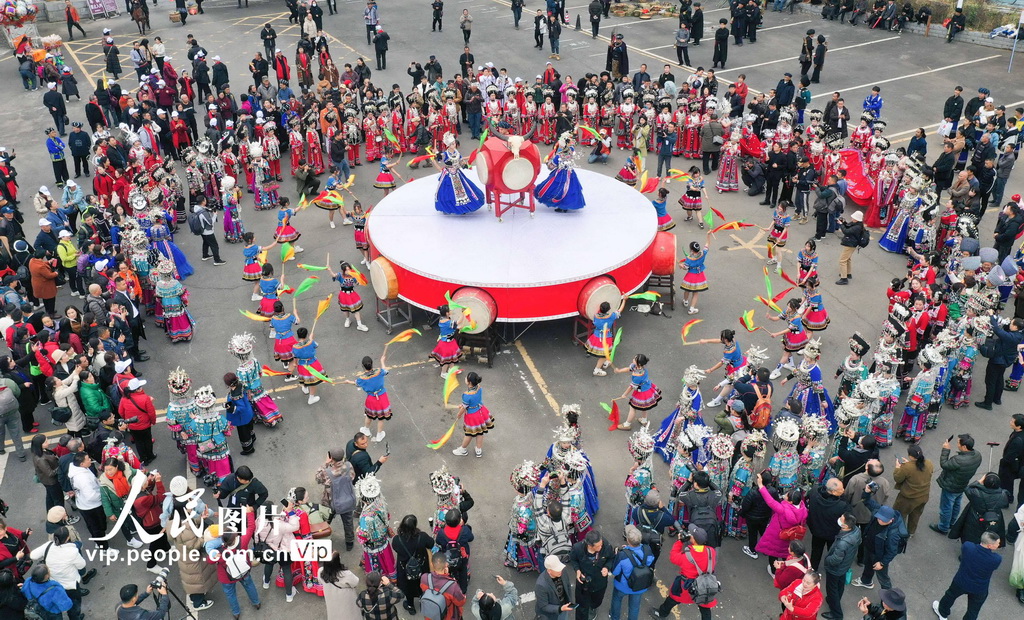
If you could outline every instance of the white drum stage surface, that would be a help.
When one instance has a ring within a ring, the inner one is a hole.
[[[606,274],[634,260],[649,248],[657,231],[657,217],[651,201],[634,189],[608,176],[585,170],[577,170],[587,205],[581,210],[558,213],[538,202],[533,216],[525,209],[510,209],[500,222],[486,206],[468,215],[445,215],[434,209],[434,198],[439,174],[421,178],[401,186],[378,203],[371,212],[367,224],[370,240],[376,250],[394,264],[422,276],[458,285],[507,288],[548,286],[577,281]],[[475,171],[471,169],[465,173],[484,192]],[[542,169],[538,184],[547,176],[547,169]]]

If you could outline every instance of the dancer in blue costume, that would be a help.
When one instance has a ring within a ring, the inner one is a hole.
[[[574,450],[579,452],[585,464],[585,472],[581,480],[586,502],[586,510],[592,520],[600,508],[597,488],[592,465],[589,458],[582,449],[581,432],[578,422],[581,409],[579,404],[568,404],[561,407],[564,418],[564,424],[555,431],[556,441],[548,448],[546,461],[542,464],[541,475],[550,471],[557,473],[561,468],[569,454]]]
[[[612,312],[610,303],[605,301],[600,304],[597,314],[592,318],[593,328],[585,343],[587,353],[598,358],[593,371],[594,376],[607,376],[605,370],[610,364],[610,354],[614,339],[614,324],[623,311],[626,301],[626,296],[622,295],[618,310]]]
[[[441,172],[435,196],[435,209],[445,214],[465,214],[473,212],[482,207],[484,203],[484,194],[476,185],[469,180],[461,168],[464,159],[458,150],[455,136],[450,133],[446,133],[443,138],[446,149],[440,153],[431,162]]]
[[[535,187],[534,192],[535,197],[543,204],[549,207],[555,208],[556,212],[563,212],[582,209],[586,203],[582,192],[582,188],[575,170],[575,139],[572,132],[566,132],[559,138],[557,151],[547,164],[551,172],[543,182]]]
[[[700,382],[706,375],[696,365],[692,365],[684,371],[683,379],[684,387],[681,393],[675,410],[661,422],[659,431],[654,434],[655,449],[667,463],[671,463],[675,456],[679,435],[692,426],[706,426],[701,414],[703,402],[699,387]],[[692,451],[693,464],[705,465],[708,456],[702,449]]]
[[[797,368],[781,384],[785,384],[790,378],[796,377],[797,380],[788,397],[797,399],[803,407],[804,415],[822,415],[828,420],[830,433],[834,433],[837,427],[833,405],[827,389],[823,386],[822,373],[818,364],[820,357],[820,339],[811,339],[803,351],[803,360]]]
[[[183,280],[194,273],[194,269],[188,261],[185,255],[176,245],[173,241],[173,235],[165,224],[166,216],[161,213],[154,216],[154,222],[148,233],[154,249],[158,250],[164,257],[172,260],[175,265],[177,279]]]
[[[883,250],[894,253],[904,253],[910,224],[922,202],[917,190],[913,185],[908,185],[905,194],[899,203],[897,211],[878,243]]]

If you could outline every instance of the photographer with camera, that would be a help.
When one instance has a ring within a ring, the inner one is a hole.
[[[595,528],[586,533],[585,539],[574,544],[570,552],[568,563],[575,572],[576,586],[576,599],[578,606],[576,610],[576,620],[594,620],[605,595],[608,584],[608,576],[614,567],[615,551],[612,545],[602,537]]]
[[[662,540],[666,529],[674,524],[673,518],[671,514],[664,506],[657,489],[651,489],[645,497],[642,505],[634,507],[629,511],[628,522],[640,530],[642,537],[642,542],[649,547],[654,556],[652,567],[656,565],[662,549]]]
[[[116,620],[162,620],[167,617],[170,605],[166,583],[160,580],[158,589],[152,583],[146,586],[146,590],[143,594],[139,594],[137,585],[129,584],[122,587],[120,591],[120,598],[122,602],[117,609]],[[138,606],[151,595],[156,591],[155,599],[157,607],[155,611],[146,611]]]
[[[510,618],[519,602],[519,596],[515,585],[496,574],[495,578],[498,584],[502,586],[503,592],[501,597],[491,593],[486,593],[478,589],[471,605],[473,616],[478,620],[506,620]]]
[[[669,594],[659,607],[650,609],[650,616],[657,618],[666,618],[676,605],[698,605],[701,620],[711,620],[712,614],[711,609],[717,605],[716,597],[720,589],[720,584],[715,576],[717,552],[713,547],[707,546],[708,536],[704,530],[690,523],[688,529],[679,527],[678,540],[674,543],[670,553],[670,561],[679,567],[679,572],[669,590]]]
[[[115,432],[127,432],[128,425],[127,421],[118,419],[114,411],[107,411],[102,414],[99,427],[89,436],[89,441],[87,445],[88,452],[94,461],[102,460],[102,453],[103,449],[106,445],[106,440]]]
[[[862,620],[907,620],[905,595],[901,589],[897,588],[880,590],[880,605],[873,605],[868,598],[862,598],[858,603],[858,608],[863,615]]]

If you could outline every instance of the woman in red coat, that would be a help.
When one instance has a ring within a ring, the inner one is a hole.
[[[19,572],[19,564],[29,553],[29,548],[26,541],[32,530],[28,529],[23,532],[14,528],[8,527],[4,521],[0,518],[0,569],[11,571],[16,582],[20,582],[26,577]]]
[[[142,390],[147,381],[132,377],[123,388],[123,395],[119,405],[119,414],[121,419],[132,420],[128,426],[136,447],[140,459],[144,465],[149,463],[156,458],[153,449],[152,427],[156,422],[156,413],[152,398]]]
[[[784,560],[776,560],[773,564],[775,569],[774,586],[780,590],[784,590],[795,581],[799,581],[806,573],[812,570],[803,542],[799,540],[789,541],[789,556]]]
[[[779,620],[816,620],[818,617],[817,613],[823,602],[823,596],[819,587],[820,576],[815,572],[807,572],[801,580],[796,580],[780,592],[779,597],[785,609],[781,615]]]

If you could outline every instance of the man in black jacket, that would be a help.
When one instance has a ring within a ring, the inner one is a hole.
[[[779,82],[776,87],[776,103],[778,108],[786,108],[792,103],[795,95],[795,86],[792,80],[792,74],[787,72]]]
[[[47,85],[48,89],[43,98],[43,103],[52,117],[58,132],[61,137],[66,136],[65,118],[67,113],[64,99],[57,90],[57,83],[51,82]]]
[[[265,58],[270,59],[274,57],[277,46],[276,42],[277,38],[277,34],[270,23],[266,23],[260,34],[265,51]]]
[[[83,130],[83,123],[76,121],[72,123],[72,130],[68,138],[67,143],[74,161],[75,171],[74,178],[78,179],[84,171],[85,176],[89,178],[90,174],[88,159],[92,144],[91,135]]]
[[[952,123],[949,135],[954,135],[964,110],[964,100],[962,96],[963,87],[958,85],[954,89],[954,93],[945,102],[943,106],[943,116],[945,121]]]
[[[597,610],[602,604],[608,585],[608,576],[614,568],[615,552],[611,543],[605,540],[597,530],[590,530],[582,541],[575,543],[570,551],[568,564],[575,573],[576,587],[577,617],[581,620],[593,620],[596,616]]]
[[[842,460],[844,486],[849,484],[849,480],[856,474],[863,472],[868,461],[880,458],[875,438],[871,435],[863,435],[858,437],[854,429],[851,427],[846,429],[845,434],[838,446],[837,455],[831,458],[829,462],[833,464],[838,460]]]
[[[263,505],[269,496],[269,492],[265,485],[256,478],[248,466],[241,466],[223,479],[214,492],[214,496],[218,501],[218,505],[233,507],[240,507],[251,506],[255,508]]]
[[[862,211],[855,211],[851,216],[852,221],[848,223],[842,218],[838,219],[842,234],[840,259],[839,263],[840,279],[836,281],[836,285],[846,285],[852,276],[852,256],[859,247],[865,231]]]
[[[596,38],[597,36],[602,15],[604,11],[604,3],[600,0],[592,0],[588,7],[588,11],[592,32],[592,38]],[[516,27],[518,30],[518,19]]]
[[[953,143],[947,140],[943,145],[943,151],[932,165],[933,175],[936,185],[936,196],[941,195],[942,191],[950,188],[953,182],[954,169],[956,162],[956,157],[953,153]]]
[[[826,547],[831,548],[832,544],[840,530],[838,519],[851,509],[850,505],[842,498],[845,489],[841,480],[837,478],[830,478],[826,483],[824,488],[817,487],[809,491],[807,526],[812,536],[811,553],[811,565],[816,571]]]
[[[1002,488],[1010,494],[1010,503],[1013,504],[1013,484],[1015,479],[1020,478],[1017,495],[1017,508],[1024,504],[1024,452],[1024,414],[1017,413],[1011,417],[1010,422],[1012,431],[1004,447],[999,463],[998,473]]]
[[[994,336],[997,340],[994,353],[988,360],[985,373],[985,393],[984,400],[973,404],[977,407],[987,410],[991,410],[993,404],[1001,406],[1005,369],[1017,359],[1017,347],[1024,339],[1024,319],[1016,318],[1011,320],[1008,327],[1004,329],[1000,324],[1000,316],[991,316],[991,323]]]
[[[1010,202],[1002,210],[993,234],[995,241],[995,248],[998,252],[998,260],[1000,264],[1009,254],[1016,238],[1024,226],[1024,214],[1017,203]]]
[[[368,454],[367,449],[369,442],[369,436],[362,432],[358,432],[346,446],[346,457],[353,466],[355,472],[355,476],[354,480],[357,481],[369,473],[376,473],[389,458],[386,454],[378,459],[375,463]]]

